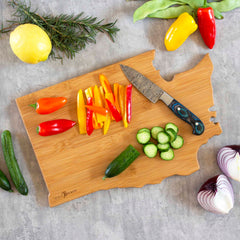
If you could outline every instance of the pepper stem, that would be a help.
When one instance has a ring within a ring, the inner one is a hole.
[[[108,176],[105,176],[101,179],[105,180],[107,177]]]
[[[203,7],[206,8],[207,6],[207,0],[204,0],[204,4]]]
[[[33,104],[28,105],[32,107],[36,110],[37,106],[37,103]]]

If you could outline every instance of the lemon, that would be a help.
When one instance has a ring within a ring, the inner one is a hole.
[[[32,64],[35,64],[39,62],[47,60],[52,48],[51,40],[50,39],[44,30],[43,30],[38,26],[34,24],[22,24],[15,28],[13,32],[11,32],[10,37],[10,45],[12,50],[17,57],[24,62]]]

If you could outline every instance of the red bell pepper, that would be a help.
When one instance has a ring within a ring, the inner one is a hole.
[[[203,8],[199,8],[197,11],[198,22],[199,30],[204,41],[207,46],[211,49],[212,49],[215,43],[216,33],[216,27],[214,13],[213,9],[211,7],[207,7],[207,0],[204,0],[204,4]]]
[[[58,134],[66,131],[73,127],[76,123],[77,122],[65,119],[55,119],[57,120],[53,120],[40,123],[37,128],[37,133],[41,136],[49,136]]]
[[[36,103],[34,104],[29,105],[34,108],[38,114],[48,114],[53,112],[61,108],[66,104],[67,100],[65,97],[53,97],[49,98],[42,98],[38,99]]]
[[[116,105],[113,105],[111,101],[109,101],[106,97],[106,101],[110,110],[110,111],[112,114],[112,115],[116,121],[117,122],[121,121],[122,120],[122,116],[121,115],[119,111],[118,113],[118,111],[115,106]]]
[[[86,126],[87,134],[90,136],[92,133],[94,129],[93,124],[93,111],[88,108],[87,110],[86,117]],[[93,101],[91,97],[87,98],[87,104],[88,106],[92,106],[93,105]]]
[[[127,116],[127,121],[129,124],[131,120],[132,110],[132,85],[130,84],[131,85],[127,85],[126,90],[126,100]]]

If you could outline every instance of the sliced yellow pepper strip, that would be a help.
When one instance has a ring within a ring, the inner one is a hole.
[[[82,89],[81,88],[78,92],[77,99],[77,114],[78,118],[79,130],[80,134],[85,134],[87,133],[86,126],[86,111],[84,98]]]
[[[94,88],[94,92],[93,105],[99,107],[103,107],[103,104],[99,89],[97,85],[95,85]],[[98,113],[96,113],[97,118],[97,122],[100,123],[104,122],[106,119],[106,117]]]
[[[104,136],[108,131],[111,123],[111,115],[110,111],[108,111],[108,114],[106,115],[106,119],[105,119],[103,128],[103,132]],[[107,103],[105,99],[103,87],[101,85],[99,88],[100,92],[104,105],[104,107],[108,109],[109,110],[109,109]]]
[[[93,125],[94,129],[99,129],[103,127],[103,123],[98,123],[97,120],[96,113],[93,113]],[[85,94],[87,98],[90,97],[94,98],[93,97],[93,89],[94,89],[93,87],[89,87],[89,88],[85,90]]]
[[[108,92],[108,99],[113,105],[114,103],[114,96],[112,91],[111,86],[106,76],[102,74],[100,74],[99,77],[99,79],[105,93],[106,95]]]
[[[126,87],[122,85],[119,85],[119,101],[121,112],[122,117],[124,126],[126,129],[128,126],[127,118],[126,103]]]

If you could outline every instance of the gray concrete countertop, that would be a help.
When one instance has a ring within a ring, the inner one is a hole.
[[[25,64],[17,59],[10,49],[8,34],[2,35],[0,39],[0,132],[6,129],[11,130],[16,154],[19,164],[29,188],[29,196],[22,196],[15,191],[11,194],[0,189],[0,240],[40,240],[67,239],[96,240],[153,240],[166,239],[170,240],[181,239],[187,240],[208,239],[214,240],[239,239],[240,227],[239,223],[240,211],[240,183],[232,180],[235,196],[235,206],[228,215],[216,215],[208,212],[201,208],[196,199],[197,192],[202,183],[209,178],[221,173],[216,162],[216,152],[224,145],[240,143],[240,125],[238,121],[240,117],[239,103],[240,77],[240,8],[224,14],[225,19],[216,21],[217,29],[216,43],[213,50],[209,50],[204,44],[198,30],[175,52],[166,52],[163,40],[166,32],[173,20],[145,19],[134,24],[132,20],[133,11],[143,2],[128,2],[124,0],[65,0],[40,1],[32,0],[33,8],[38,7],[39,11],[55,14],[66,13],[78,13],[83,11],[88,15],[104,18],[107,22],[118,19],[117,25],[121,30],[118,34],[117,40],[114,44],[103,34],[97,35],[97,44],[90,45],[72,60],[65,59],[62,65],[60,61],[49,60],[35,65]],[[215,107],[217,114],[215,121],[219,121],[224,132],[219,136],[215,136],[199,149],[198,156],[200,170],[189,176],[175,176],[165,179],[161,184],[147,185],[142,188],[114,189],[94,193],[53,208],[48,207],[47,197],[48,193],[32,148],[15,103],[15,99],[32,92],[133,56],[152,49],[156,50],[155,66],[166,80],[171,80],[175,74],[192,68],[201,60],[206,53],[210,53],[214,68],[212,79]],[[5,23],[7,19],[11,19],[12,10],[7,4],[7,0],[0,0],[0,23]],[[3,157],[2,149],[0,147],[0,168],[9,176]]]

